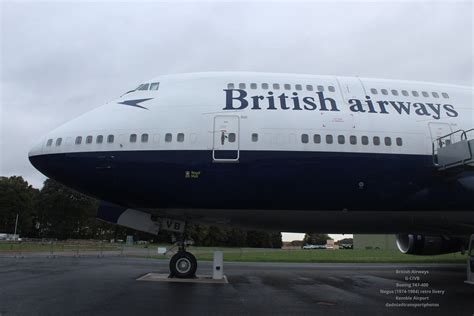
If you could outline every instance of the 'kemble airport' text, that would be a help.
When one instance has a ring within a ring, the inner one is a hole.
[[[239,89],[224,89],[226,96],[226,104],[223,110],[241,110],[250,107],[251,110],[260,110],[264,109],[269,110],[281,110],[336,111],[341,111],[335,99],[329,97],[325,97],[323,92],[316,92],[314,96],[307,96],[301,97],[294,91],[290,97],[284,93],[277,96],[271,91],[268,91],[267,96],[259,95],[249,96],[246,90]],[[398,101],[373,101],[370,96],[366,96],[366,100],[354,99],[348,99],[349,109],[351,112],[385,114],[394,113],[410,115],[414,114],[420,116],[430,116],[435,119],[439,119],[444,115],[450,117],[457,117],[458,113],[454,108],[454,106],[449,104],[429,103]]]

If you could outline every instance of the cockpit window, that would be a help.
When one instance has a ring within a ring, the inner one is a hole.
[[[145,84],[143,84],[139,86],[137,90],[148,90],[149,86],[149,84],[147,83]]]
[[[126,92],[124,95],[135,91],[142,90],[140,91],[147,90],[158,90],[159,88],[159,82],[152,82],[154,83],[149,83],[141,84],[136,88],[132,90]]]
[[[159,82],[153,82],[155,83],[151,83],[149,89],[150,90],[158,90],[159,86]]]

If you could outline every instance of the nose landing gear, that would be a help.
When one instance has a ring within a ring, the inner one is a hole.
[[[197,268],[197,261],[194,255],[189,252],[185,251],[185,241],[182,237],[178,242],[179,248],[178,252],[172,257],[169,264],[170,272],[170,277],[183,278],[194,278],[197,276],[195,275]]]

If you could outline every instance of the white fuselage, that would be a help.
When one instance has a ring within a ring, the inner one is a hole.
[[[468,130],[474,127],[473,88],[422,82],[308,75],[227,72],[161,76],[147,82],[148,86],[132,91],[65,124],[44,136],[30,153],[30,159],[45,174],[89,194],[121,205],[188,218],[198,218],[251,226],[251,216],[258,213],[258,226],[268,222],[272,228],[298,229],[301,215],[289,226],[291,214],[271,219],[261,211],[270,210],[279,212],[315,210],[319,211],[350,210],[368,212],[382,209],[391,212],[385,227],[389,226],[397,211],[442,211],[449,207],[460,212],[472,211],[472,199],[462,197],[459,203],[445,203],[437,197],[446,184],[448,194],[453,194],[453,186],[442,181],[432,166],[433,149],[441,145],[435,139],[458,130]],[[463,133],[456,133],[447,139],[452,143],[458,141]],[[465,220],[464,213],[454,214],[456,223]],[[467,171],[460,174],[464,178],[473,176]],[[48,156],[48,161],[34,162]],[[342,224],[341,230],[351,226]],[[149,196],[157,193],[156,199]],[[405,214],[401,218],[411,218]]]

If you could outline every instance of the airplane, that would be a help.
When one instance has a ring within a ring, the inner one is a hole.
[[[43,174],[83,193],[102,200],[96,218],[156,235],[160,229],[176,232],[179,250],[170,261],[171,276],[183,278],[195,276],[197,259],[186,250],[186,225],[193,223],[291,232],[314,231],[332,233],[373,233],[396,234],[398,247],[403,253],[422,255],[457,252],[468,247],[469,236],[474,235],[474,115],[472,87],[425,82],[350,77],[246,72],[204,72],[160,76],[146,81],[118,98],[72,120],[44,135],[29,151],[29,161]]]

